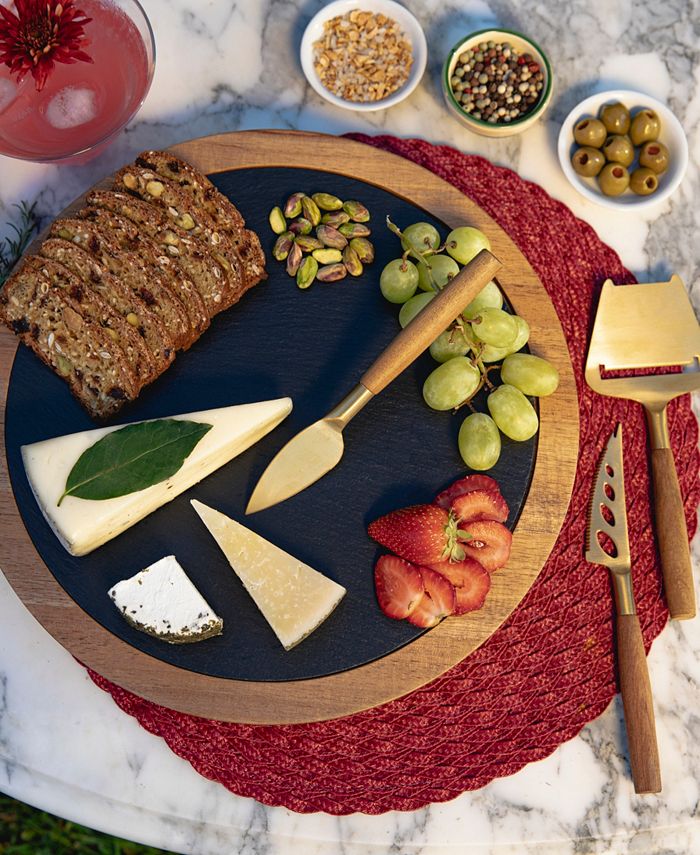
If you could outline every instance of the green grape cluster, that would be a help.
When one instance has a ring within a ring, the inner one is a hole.
[[[538,431],[538,414],[528,397],[541,397],[552,394],[558,386],[559,376],[556,368],[541,357],[519,352],[529,339],[530,330],[526,320],[503,309],[504,297],[497,283],[491,280],[454,322],[433,341],[429,352],[438,365],[427,377],[423,386],[423,397],[428,406],[437,411],[457,411],[465,405],[472,411],[464,420],[458,434],[459,451],[467,466],[478,471],[488,470],[496,464],[501,452],[501,434],[515,441],[526,441]],[[384,267],[380,277],[380,291],[388,301],[401,306],[398,317],[401,328],[406,327],[457,273],[482,250],[491,248],[487,236],[476,228],[464,226],[452,230],[442,244],[437,228],[426,222],[414,223],[402,231],[387,218],[387,226],[400,238],[403,253]],[[484,386],[487,390],[488,414],[475,411],[472,400]],[[488,374],[498,367],[492,363],[500,363],[500,385],[495,385]]]

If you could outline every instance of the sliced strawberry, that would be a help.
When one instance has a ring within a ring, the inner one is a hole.
[[[423,565],[429,565],[451,557],[457,560],[465,556],[457,539],[457,527],[455,517],[446,510],[435,505],[417,505],[394,511],[372,522],[368,528],[369,535],[375,540],[407,561]]]
[[[484,490],[500,492],[499,484],[491,477],[481,474],[472,474],[456,481],[436,497],[435,504],[448,510],[456,498],[468,492],[475,490]]]
[[[463,530],[469,536],[461,540],[461,544],[467,556],[476,560],[489,572],[493,572],[505,564],[510,554],[512,539],[512,533],[500,522],[489,520],[478,520],[464,524]]]
[[[485,490],[477,489],[463,494],[454,499],[451,509],[462,526],[467,522],[479,519],[485,519],[503,522],[507,520],[509,511],[507,503],[500,493],[492,490]]]
[[[471,558],[467,558],[462,561],[456,562],[445,561],[438,564],[432,565],[432,569],[444,576],[450,581],[455,588],[456,595],[455,616],[480,609],[483,605],[491,585],[491,578],[489,572],[477,561]]]
[[[381,609],[386,616],[395,619],[403,619],[407,617],[415,610],[423,595],[424,585],[422,577],[418,568],[406,561],[393,555],[383,555],[377,561],[374,574],[376,595]]]
[[[409,623],[422,628],[426,628],[434,626],[444,618],[454,613],[456,602],[456,595],[455,588],[446,577],[427,567],[421,567],[420,572],[425,589],[424,593],[417,606],[408,617]]]

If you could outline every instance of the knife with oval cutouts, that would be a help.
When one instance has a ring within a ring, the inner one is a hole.
[[[586,560],[592,563],[607,566],[611,572],[617,615],[616,630],[618,674],[628,740],[630,764],[635,791],[638,795],[661,792],[660,769],[651,688],[644,645],[634,599],[625,500],[622,439],[622,426],[619,422],[608,442],[601,458],[591,499]]]

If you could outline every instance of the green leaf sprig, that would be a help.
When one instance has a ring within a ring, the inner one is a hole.
[[[18,208],[20,215],[20,224],[6,223],[15,232],[15,237],[8,236],[0,245],[0,287],[3,284],[28,245],[37,226],[37,218],[35,214],[36,201],[30,205],[25,200],[13,206]]]
[[[129,425],[107,434],[82,453],[69,474],[64,491],[57,503],[59,507],[65,497],[71,495],[82,499],[103,500],[129,494],[144,489],[167,479],[176,473],[197,444],[213,425],[178,419],[161,419]]]

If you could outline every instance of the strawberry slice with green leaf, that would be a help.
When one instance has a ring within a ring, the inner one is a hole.
[[[412,506],[394,511],[373,521],[368,528],[368,533],[373,539],[405,560],[422,565],[430,565],[447,559],[458,560],[464,559],[465,553],[459,541],[462,534],[459,530],[455,516],[450,512],[435,505],[425,505]]]
[[[421,573],[417,567],[406,561],[394,555],[383,555],[378,560],[375,566],[375,592],[381,609],[386,616],[395,619],[403,619],[408,617],[416,608],[423,597],[424,585]]]
[[[507,561],[511,552],[512,534],[502,523],[491,520],[476,520],[462,524],[464,528],[460,533],[463,548],[467,556],[478,561],[487,571],[492,572],[503,566]]]
[[[503,523],[507,520],[509,511],[507,503],[499,492],[488,490],[476,489],[463,494],[454,499],[451,506],[451,510],[462,526],[467,522],[480,519],[494,520]]]
[[[407,618],[410,624],[422,628],[427,628],[435,626],[444,618],[454,613],[456,605],[456,592],[454,587],[447,578],[429,567],[419,567],[424,586],[424,593],[416,607]]]
[[[444,576],[455,587],[456,599],[454,614],[459,615],[478,610],[483,606],[491,585],[491,577],[488,571],[477,561],[471,558],[466,558],[462,561],[458,562],[443,561],[438,564],[432,565],[432,569]]]

